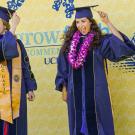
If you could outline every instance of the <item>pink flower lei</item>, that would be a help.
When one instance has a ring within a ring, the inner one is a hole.
[[[87,55],[88,53],[88,51],[91,46],[93,39],[95,35],[95,34],[91,32],[91,34],[90,32],[84,40],[78,53],[77,55],[77,47],[80,40],[81,34],[79,31],[76,31],[73,36],[71,43],[70,49],[68,55],[68,60],[71,65],[74,69],[77,69],[81,67],[81,65],[82,67],[84,63]]]

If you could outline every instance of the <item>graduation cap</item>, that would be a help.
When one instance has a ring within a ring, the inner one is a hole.
[[[6,21],[6,22],[10,22],[8,21],[10,20],[12,16],[15,11],[16,10],[13,10],[3,7],[0,6],[0,18]]]
[[[94,5],[92,6],[87,6],[81,7],[77,7],[73,9],[71,9],[71,11],[76,10],[75,18],[79,18],[78,19],[80,18],[87,17],[93,18],[93,15],[91,9],[100,5]]]

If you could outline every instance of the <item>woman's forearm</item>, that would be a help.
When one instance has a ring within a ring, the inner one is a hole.
[[[121,40],[124,41],[123,38],[120,33],[110,21],[107,14],[105,12],[101,11],[97,11],[97,12],[99,15],[103,23],[104,22],[106,24],[112,33],[113,34]]]
[[[113,25],[110,21],[106,24],[112,33],[113,34],[121,40],[124,41],[123,38],[120,33],[114,25]]]

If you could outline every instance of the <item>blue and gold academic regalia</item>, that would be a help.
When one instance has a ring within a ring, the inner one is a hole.
[[[114,35],[112,34],[108,34],[106,35],[101,39],[100,46],[96,48],[91,48],[88,55],[87,54],[86,60],[83,66],[77,70],[72,68],[67,59],[67,54],[60,51],[60,52],[57,63],[57,73],[55,81],[56,85],[56,90],[61,91],[62,91],[62,89],[64,84],[67,88],[67,96],[68,94],[67,100],[69,123],[70,135],[115,135],[114,130],[114,126],[112,109],[109,92],[108,90],[108,86],[105,69],[105,65],[104,63],[105,59],[109,59],[111,61],[116,62],[122,60],[135,54],[135,47],[133,43],[123,34],[121,33],[122,36],[124,40],[124,42],[122,41]],[[79,44],[81,44],[84,39],[85,38],[81,38]]]
[[[14,119],[13,118],[13,123],[8,123],[8,127],[7,129],[8,134],[6,135],[27,135],[27,100],[26,95],[29,91],[36,90],[37,88],[37,86],[33,73],[32,73],[28,57],[25,49],[23,44],[20,40],[16,40],[15,36],[10,32],[8,30],[4,35],[0,35],[0,62],[3,62],[4,60],[7,62],[7,66],[9,74],[10,83],[11,99],[11,104],[12,102],[12,65],[13,67],[12,63],[14,58],[18,57],[19,53],[18,54],[17,44],[17,42],[21,51],[21,70],[22,74],[21,81],[21,87],[20,100],[19,113],[19,117]],[[5,121],[0,119],[0,135],[4,135],[4,127]],[[17,79],[19,78],[14,78]],[[6,116],[6,111],[5,114]]]

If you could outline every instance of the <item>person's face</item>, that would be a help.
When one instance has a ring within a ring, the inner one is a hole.
[[[91,22],[89,21],[90,20],[85,17],[83,18],[76,19],[76,25],[78,30],[84,35],[86,35],[89,31],[90,33],[90,30]]]
[[[6,27],[3,23],[2,19],[0,17],[0,34],[3,34],[5,31]]]

